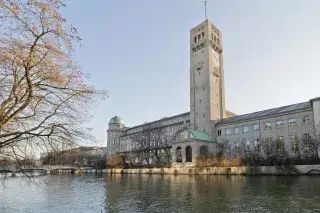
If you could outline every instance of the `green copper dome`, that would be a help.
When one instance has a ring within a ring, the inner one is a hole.
[[[115,116],[111,118],[109,122],[109,124],[124,124],[124,122],[121,117],[117,116]]]

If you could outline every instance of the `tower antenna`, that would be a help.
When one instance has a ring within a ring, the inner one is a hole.
[[[205,7],[205,19],[207,19],[207,1],[204,1]]]

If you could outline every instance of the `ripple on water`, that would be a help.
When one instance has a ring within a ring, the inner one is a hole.
[[[254,177],[238,176],[234,177],[218,176],[180,176],[118,175],[103,177],[67,175],[54,175],[38,179],[38,185],[29,185],[21,182],[21,178],[11,178],[6,181],[6,189],[0,188],[0,198],[1,213],[39,213],[53,212],[58,213],[75,213],[86,212],[90,213],[119,212],[127,213],[144,212],[171,212],[183,213],[206,212],[281,212],[314,212],[320,209],[320,179],[313,177]]]

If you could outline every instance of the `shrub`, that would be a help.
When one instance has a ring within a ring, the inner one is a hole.
[[[196,166],[200,168],[209,167],[229,167],[242,166],[244,165],[243,160],[242,158],[233,158],[229,160],[226,156],[200,156],[196,158]]]
[[[106,164],[107,168],[123,168],[125,165],[125,160],[123,156],[121,155],[110,155],[112,156],[108,156],[106,162],[107,160]]]

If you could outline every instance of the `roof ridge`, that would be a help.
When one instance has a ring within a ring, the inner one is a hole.
[[[239,121],[249,119],[261,117],[265,117],[271,115],[279,114],[280,113],[296,111],[303,109],[307,109],[312,108],[311,104],[308,100],[307,102],[301,102],[299,103],[282,106],[269,109],[262,110],[250,113],[248,113],[231,117],[223,119],[215,124],[217,125],[226,123]],[[301,107],[298,106],[302,105]]]

